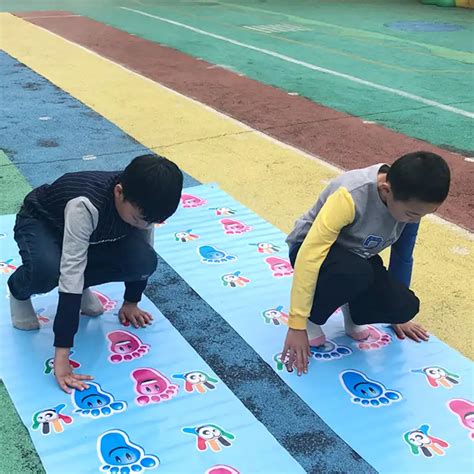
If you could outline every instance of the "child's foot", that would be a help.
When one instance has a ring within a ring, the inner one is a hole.
[[[40,325],[35,311],[30,298],[26,300],[18,300],[10,294],[10,305],[12,324],[15,328],[23,330],[34,330],[39,329]]]
[[[97,295],[92,292],[89,288],[84,289],[81,300],[81,313],[91,316],[95,317],[100,315],[104,313],[104,309]]]
[[[320,326],[309,321],[308,320],[307,331],[310,346],[317,347],[324,345],[326,342],[326,337]]]
[[[370,334],[368,326],[364,325],[356,325],[353,321],[351,317],[349,306],[348,304],[344,304],[341,309],[343,313],[345,330],[346,334],[350,337],[358,341],[363,340],[368,338]]]

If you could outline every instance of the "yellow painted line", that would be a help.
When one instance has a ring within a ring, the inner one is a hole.
[[[294,220],[312,204],[327,181],[337,175],[339,170],[310,155],[275,140],[197,102],[143,77],[64,39],[9,14],[1,14],[2,34],[0,38],[0,47],[13,56],[114,123],[142,144],[166,155],[180,165],[183,170],[203,182],[218,182],[223,189],[270,222],[286,232],[290,230]],[[449,344],[472,358],[474,352],[472,346],[473,284],[470,274],[474,265],[474,243],[470,233],[439,219],[427,219],[422,226],[415,257],[414,288],[422,300],[422,313],[419,318],[433,332]]]

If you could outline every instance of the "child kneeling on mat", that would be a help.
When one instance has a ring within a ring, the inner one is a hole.
[[[419,311],[419,300],[409,288],[413,261],[412,255],[420,219],[425,215],[435,212],[448,195],[450,183],[450,170],[444,159],[433,153],[420,151],[404,155],[391,165],[381,164],[347,172],[332,181],[323,191],[315,205],[297,221],[294,229],[287,238],[290,258],[294,271],[289,319],[289,328],[281,358],[290,372],[296,367],[298,375],[307,371],[310,346],[324,345],[326,339],[321,327],[338,308],[342,308],[346,333],[356,340],[362,340],[370,336],[366,324],[390,323],[399,338],[408,337],[418,342],[429,339],[427,332],[412,320]],[[390,270],[385,269],[379,253],[391,245]],[[315,323],[307,327],[308,319]]]
[[[175,164],[161,156],[150,154],[137,157],[121,172],[88,171],[65,174],[50,185],[42,185],[28,194],[16,219],[14,234],[23,263],[9,278],[11,316],[13,327],[24,330],[39,329],[39,323],[31,301],[31,295],[49,292],[59,285],[59,301],[53,328],[55,352],[54,369],[57,382],[64,391],[70,393],[70,387],[83,390],[92,377],[73,373],[69,363],[69,355],[79,324],[79,312],[92,316],[103,314],[103,307],[95,294],[90,291],[89,287],[109,282],[125,282],[124,302],[119,312],[119,318],[122,323],[130,322],[136,328],[150,324],[153,316],[137,307],[149,277],[156,270],[157,256],[153,249],[153,223],[163,222],[176,211],[182,191],[183,175]]]

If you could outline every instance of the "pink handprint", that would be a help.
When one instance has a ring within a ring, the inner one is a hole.
[[[391,335],[387,333],[382,331],[374,326],[368,326],[369,336],[365,339],[359,342],[357,345],[359,349],[364,351],[377,350],[382,348],[386,346],[391,343],[392,339]]]
[[[280,277],[291,276],[293,273],[293,269],[290,262],[284,259],[277,257],[268,257],[264,260],[269,266],[271,271],[273,272],[273,277],[280,278]]]
[[[181,199],[181,203],[183,208],[194,208],[199,207],[204,205],[208,202],[207,201],[200,198],[199,197],[188,194],[182,194]]]
[[[231,219],[226,218],[220,220],[221,224],[223,225],[224,233],[228,235],[240,234],[248,232],[253,228],[241,222]]]
[[[135,381],[135,390],[138,395],[136,399],[137,404],[144,405],[151,403],[157,403],[169,400],[177,395],[179,389],[178,385],[171,383],[165,376],[155,369],[149,368],[140,368],[134,370],[131,374],[132,379]]]

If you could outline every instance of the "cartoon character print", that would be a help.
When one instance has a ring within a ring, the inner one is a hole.
[[[289,261],[278,257],[266,257],[265,261],[269,267],[273,274],[273,277],[277,278],[289,276],[293,275],[293,269]]]
[[[113,311],[116,307],[117,305],[117,301],[113,300],[112,300],[106,295],[96,290],[92,290],[92,294],[93,292],[97,297],[102,305],[103,309],[104,307],[104,312],[109,312]]]
[[[350,396],[353,403],[358,404],[364,407],[373,407],[377,408],[401,401],[402,397],[401,393],[393,390],[386,389],[382,383],[372,380],[362,373],[356,370],[345,370],[340,375],[340,381],[343,388]]]
[[[135,384],[135,390],[137,394],[136,401],[137,405],[146,405],[152,403],[159,403],[163,401],[168,401],[177,395],[179,389],[178,385],[171,383],[165,376],[155,369],[151,368],[140,368],[135,370],[131,373],[131,377]]]
[[[279,252],[281,248],[269,242],[260,242],[255,244],[250,244],[248,245],[254,246],[258,247],[257,248],[258,253],[265,254],[271,254]]]
[[[143,448],[139,445],[132,442],[126,432],[116,429],[112,429],[100,435],[97,441],[97,451],[98,457],[101,463],[100,470],[109,472],[112,474],[128,474],[158,467],[160,463],[159,458],[154,455],[146,454]]]
[[[426,424],[419,426],[418,429],[406,432],[403,436],[405,442],[409,445],[412,454],[417,456],[421,453],[426,457],[432,457],[434,453],[439,456],[444,456],[445,452],[442,448],[448,448],[449,444],[443,440],[429,435],[430,426]]]
[[[206,470],[205,474],[240,474],[240,471],[230,466],[226,465],[219,464],[219,465],[212,466],[212,467],[207,470]]]
[[[73,411],[84,417],[90,417],[95,418],[109,416],[115,413],[123,412],[127,406],[126,402],[122,401],[116,401],[111,393],[105,392],[97,382],[87,382],[88,388],[81,391],[79,390],[74,390],[71,396],[73,404],[77,408]]]
[[[184,380],[184,390],[189,393],[195,391],[201,394],[203,394],[210,390],[214,390],[219,380],[210,376],[206,373],[201,371],[191,371],[186,373],[173,375],[172,377],[176,379],[180,379]]]
[[[266,324],[272,324],[276,326],[283,324],[287,324],[289,315],[282,311],[284,307],[280,305],[275,308],[268,309],[263,312],[262,315]]]
[[[200,256],[202,263],[211,264],[221,264],[226,262],[238,260],[236,256],[231,255],[224,251],[212,246],[206,245],[207,246],[202,246],[198,248],[198,253]]]
[[[329,361],[339,359],[342,357],[348,356],[352,354],[352,350],[348,347],[338,344],[334,341],[326,338],[325,344],[318,346],[310,346],[310,350],[313,358],[318,361]]]
[[[207,201],[200,198],[199,197],[188,194],[182,194],[181,199],[181,203],[183,208],[194,208],[199,207],[204,205],[208,202]]]
[[[455,385],[459,384],[460,376],[453,373],[447,371],[447,370],[437,366],[431,366],[418,369],[412,369],[411,372],[415,373],[419,373],[425,375],[428,383],[431,387],[436,388],[441,386],[447,389],[451,389]]]
[[[457,416],[460,424],[470,431],[469,436],[474,441],[474,403],[468,400],[462,399],[453,399],[448,401],[447,405],[450,411]]]
[[[218,216],[228,216],[236,214],[236,211],[230,208],[226,207],[218,207],[216,208],[210,208],[210,210],[214,210],[217,217]]]
[[[54,373],[54,357],[53,357],[46,359],[44,366],[44,374],[49,374]],[[82,366],[80,363],[72,359],[69,359],[69,364],[72,369],[76,369]],[[71,356],[74,352],[75,351],[70,351]]]
[[[236,271],[236,272],[223,275],[221,278],[222,281],[224,286],[227,286],[231,288],[244,287],[249,283],[251,282],[251,280],[243,276],[242,276],[240,271]]]
[[[51,428],[57,433],[60,433],[64,431],[63,424],[70,424],[74,421],[70,416],[64,415],[60,413],[66,406],[65,404],[60,404],[54,407],[43,410],[38,412],[33,415],[33,419],[32,430],[38,430],[41,426],[41,434],[47,436],[53,432]]]
[[[287,362],[289,358],[288,355],[284,362],[282,359],[282,352],[279,352],[273,356],[273,360],[275,364],[275,367],[277,371],[283,371],[286,366],[286,362]],[[294,363],[293,368],[294,369],[296,369],[296,365]]]
[[[392,336],[385,332],[374,326],[366,326],[369,332],[369,336],[365,339],[357,343],[357,346],[360,350],[365,351],[377,350],[382,348],[388,345],[392,342]]]
[[[17,267],[10,263],[15,259],[12,258],[10,259],[5,261],[1,261],[0,259],[0,273],[8,274],[13,272],[15,271]]]
[[[125,330],[116,330],[107,334],[109,341],[109,349],[111,353],[108,360],[112,363],[128,362],[144,356],[150,350],[150,345],[142,342],[139,337]]]
[[[183,243],[195,240],[199,238],[199,235],[193,234],[191,233],[193,229],[188,229],[188,230],[175,233],[174,235],[175,241]]]
[[[214,424],[201,425],[203,426],[182,428],[182,432],[194,435],[197,437],[197,442],[196,446],[198,450],[202,452],[207,450],[209,448],[215,452],[220,452],[223,448],[232,446],[232,441],[235,440],[235,436]]]
[[[36,311],[36,315],[39,323],[46,324],[51,320],[48,317],[44,316],[45,308],[40,308]]]
[[[225,218],[220,220],[221,225],[222,224],[225,235],[231,235],[242,234],[251,231],[252,227],[247,225],[243,223],[232,219]]]

